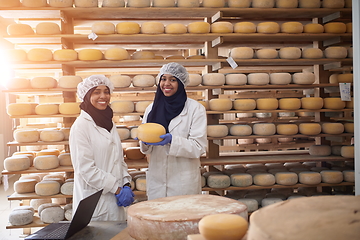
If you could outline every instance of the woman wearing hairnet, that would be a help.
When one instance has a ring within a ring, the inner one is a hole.
[[[149,166],[146,174],[147,184],[147,192],[148,200],[164,197],[182,195],[201,194],[200,156],[206,151],[207,143],[207,122],[206,111],[203,105],[192,99],[187,97],[185,88],[189,81],[187,71],[182,65],[172,62],[162,66],[158,75],[159,81],[154,101],[151,105],[148,106],[144,114],[143,123],[149,122],[158,123],[164,126],[167,133],[162,136],[163,141],[156,143],[150,143],[140,142],[141,151],[149,156]]]
[[[127,171],[127,166],[124,161],[123,152],[120,139],[115,125],[112,120],[113,112],[109,105],[111,94],[114,88],[110,80],[103,75],[92,75],[78,84],[77,91],[77,95],[82,102],[80,105],[81,111],[80,115],[71,127],[69,141],[71,157],[74,169],[73,213],[75,213],[80,201],[90,195],[102,189],[103,191],[92,218],[93,221],[121,221],[127,218],[123,207],[130,205],[133,201],[133,194],[128,185],[131,180],[131,178]]]

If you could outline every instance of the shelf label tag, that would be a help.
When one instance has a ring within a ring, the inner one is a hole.
[[[221,89],[213,89],[212,92],[213,95],[220,95],[221,93]]]
[[[8,175],[3,175],[2,178],[3,185],[4,187],[4,191],[6,191],[10,188],[9,187]]]
[[[343,101],[351,101],[351,95],[350,91],[351,83],[339,83],[341,99]]]
[[[93,32],[88,35],[88,39],[96,40],[96,39],[98,36],[94,33]]]
[[[229,57],[226,59],[230,66],[234,69],[238,67],[237,63],[236,63],[232,57]]]

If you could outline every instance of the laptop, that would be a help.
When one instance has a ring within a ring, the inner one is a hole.
[[[26,237],[25,240],[56,240],[61,239],[59,240],[67,239],[88,225],[91,220],[93,214],[98,202],[103,190],[97,192],[80,201],[77,209],[71,221],[72,222],[66,222],[52,223],[32,234]]]

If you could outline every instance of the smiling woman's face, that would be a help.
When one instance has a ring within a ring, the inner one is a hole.
[[[100,110],[105,110],[109,103],[111,98],[109,89],[104,85],[101,85],[97,87],[96,88],[91,94],[90,99],[91,104],[96,108]]]
[[[159,86],[160,84],[160,89],[161,89],[164,95],[168,97],[173,95],[177,92],[178,88],[178,82],[176,78],[173,75],[169,74],[163,74],[160,79]]]

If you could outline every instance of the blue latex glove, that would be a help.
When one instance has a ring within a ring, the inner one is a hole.
[[[121,190],[119,194],[115,194],[117,200],[117,204],[118,206],[122,206],[126,207],[132,204],[134,200],[134,194],[129,186],[124,186]]]
[[[170,143],[171,143],[172,139],[172,135],[169,133],[164,134],[166,135],[162,135],[159,137],[164,139],[163,140],[159,142],[155,143],[151,143],[145,142],[144,143],[148,145],[153,145],[158,146],[158,145],[162,146],[167,144]]]

